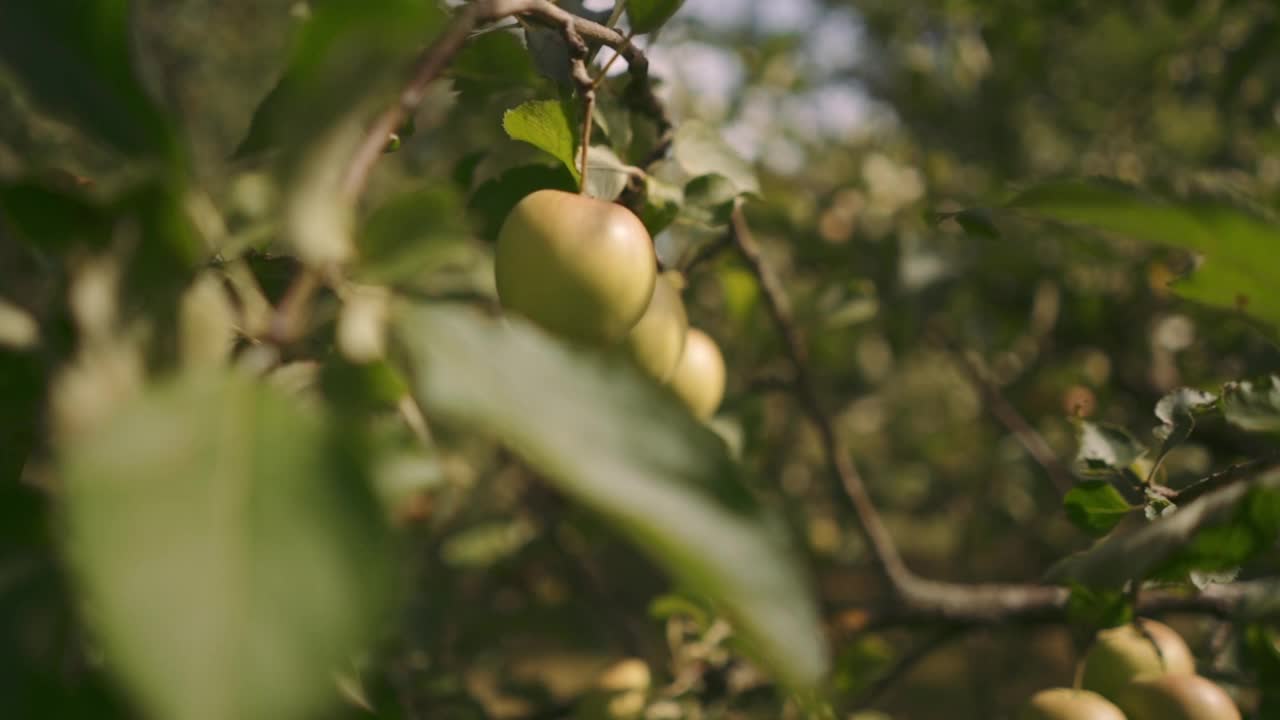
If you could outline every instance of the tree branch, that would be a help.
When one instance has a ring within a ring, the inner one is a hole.
[[[808,364],[806,347],[795,322],[787,295],[752,234],[739,203],[731,215],[730,237],[757,282],[795,374],[795,393],[816,428],[832,471],[851,503],[878,569],[892,596],[876,610],[859,609],[848,614],[842,630],[857,632],[906,625],[976,626],[1015,623],[1061,622],[1067,619],[1067,603],[1071,594],[1065,587],[1037,584],[964,584],[924,579],[912,573],[903,561],[829,415],[823,407]],[[1185,612],[1207,614],[1225,618],[1246,615],[1280,615],[1275,583],[1257,582],[1213,585],[1196,594],[1161,591],[1143,592],[1135,609],[1139,615]],[[1185,524],[1208,507],[1222,505],[1228,498],[1216,497],[1201,499],[1199,506],[1185,506],[1174,516],[1157,521],[1151,525]],[[1239,492],[1239,488],[1221,489],[1217,494]]]
[[[849,452],[835,430],[834,422],[822,405],[808,366],[807,349],[793,318],[789,300],[779,279],[764,259],[759,246],[751,232],[739,203],[732,212],[730,223],[731,239],[756,279],[795,373],[796,393],[817,430],[831,469],[853,506],[860,528],[881,575],[895,595],[904,595],[915,579],[903,562],[897,549],[868,493]]]
[[[343,181],[343,193],[352,200],[363,192],[374,166],[382,154],[388,137],[423,100],[427,87],[441,75],[477,27],[517,14],[540,24],[572,31],[582,41],[610,46],[628,62],[628,72],[633,77],[626,97],[635,110],[650,117],[658,125],[659,138],[668,138],[672,127],[664,106],[655,94],[649,81],[647,56],[620,32],[568,12],[548,0],[477,0],[460,8],[447,28],[418,58],[396,104],[386,110],[373,122],[350,164]]]
[[[945,349],[982,397],[986,410],[1011,432],[1031,458],[1042,467],[1060,494],[1065,495],[1075,484],[1069,471],[1045,440],[1004,396],[976,365],[973,361],[940,330],[935,328],[933,334],[939,344]]]

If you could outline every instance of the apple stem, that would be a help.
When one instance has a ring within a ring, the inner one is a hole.
[[[593,89],[588,89],[583,92],[584,98],[584,116],[581,141],[582,147],[580,166],[580,194],[586,194],[588,171],[588,155],[595,102],[595,93]]]

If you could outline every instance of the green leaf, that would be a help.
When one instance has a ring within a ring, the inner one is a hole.
[[[567,103],[557,100],[540,100],[527,102],[506,112],[503,117],[503,127],[508,136],[516,140],[526,142],[548,153],[562,162],[576,181],[580,179],[576,161],[577,133],[572,120],[574,113]]]
[[[666,23],[680,8],[685,0],[627,0],[627,15],[630,26],[635,34],[641,34],[652,33]]]
[[[472,194],[468,206],[481,237],[490,241],[495,240],[505,218],[519,201],[536,190],[545,189],[557,189],[572,192],[577,190],[575,177],[562,166],[526,165],[507,170],[501,176],[483,182]]]
[[[1225,418],[1233,424],[1247,431],[1274,433],[1280,432],[1280,375],[1271,375],[1260,379],[1230,383],[1224,386],[1221,398],[1221,407]]]
[[[1066,608],[1068,619],[1073,626],[1088,628],[1102,628],[1115,627],[1132,622],[1132,606],[1127,595],[1119,590],[1099,590],[1076,584],[1072,584]]]
[[[731,461],[717,436],[690,416],[675,397],[638,374],[624,359],[574,350],[515,318],[491,319],[474,310],[434,306],[403,308],[392,326],[416,396],[430,414],[480,430],[504,443],[559,489],[608,518],[690,590],[713,600],[733,620],[737,633],[781,680],[798,688],[812,688],[826,672],[826,651],[809,583],[774,515],[758,504],[736,477],[743,471]]]
[[[355,277],[360,281],[385,284],[427,275],[447,263],[470,236],[460,198],[447,187],[436,186],[403,194],[388,201],[371,214],[359,234],[358,247],[359,261],[354,270]]]
[[[101,426],[91,429],[63,448],[60,459],[65,505],[66,549],[86,603],[87,615],[112,667],[151,716],[183,720],[312,718],[330,697],[332,673],[370,640],[372,622],[383,607],[389,578],[387,537],[355,436],[294,399],[249,377],[222,373],[185,376],[146,392]]]
[[[734,207],[735,200],[739,193],[734,183],[723,175],[713,173],[692,178],[683,190],[683,205],[680,212],[680,219],[709,229],[722,228],[728,224]]]
[[[491,31],[469,41],[450,66],[449,75],[454,81],[454,86],[464,100],[482,101],[494,93],[513,88],[525,89],[537,86],[540,80],[534,69],[530,55],[517,34],[507,31]]]
[[[443,25],[446,15],[434,0],[382,0],[370,3],[325,2],[313,4],[313,14],[299,27],[288,64],[279,82],[257,108],[247,134],[236,153],[237,157],[251,156],[283,144],[298,150],[347,116],[353,108],[363,106],[367,98],[391,94],[402,79],[405,62]]]
[[[1152,243],[1177,246],[1203,254],[1206,260],[1189,277],[1175,283],[1171,289],[1182,297],[1216,307],[1242,311],[1260,320],[1274,331],[1280,329],[1280,293],[1274,292],[1280,281],[1280,264],[1273,261],[1280,251],[1280,228],[1239,209],[1202,203],[1167,201],[1118,184],[1058,182],[1032,188],[1012,199],[1007,206],[1059,221],[1082,224]]]
[[[1122,472],[1145,453],[1146,449],[1127,430],[1118,426],[1081,420],[1076,423],[1078,447],[1073,467],[1076,474],[1086,478],[1106,478]]]
[[[1110,483],[1104,480],[1082,482],[1068,492],[1064,499],[1064,506],[1069,518],[1077,527],[1094,536],[1104,535],[1134,509]]]
[[[673,223],[678,216],[683,202],[683,190],[678,186],[670,184],[650,174],[646,174],[645,179],[646,188],[644,204],[639,215],[650,235],[655,237]]]
[[[673,140],[673,157],[690,176],[717,174],[722,176],[730,182],[737,193],[759,193],[759,184],[752,167],[735,152],[723,139],[719,131],[709,124],[699,121],[687,121],[678,127]]]
[[[585,193],[592,197],[612,202],[624,191],[633,171],[609,147],[597,145],[591,147],[587,159],[588,168]]]
[[[129,32],[130,1],[126,0],[99,0],[87,3],[80,0],[42,0],[38,2],[7,2],[0,23],[0,58],[39,104],[123,153],[176,158],[179,151],[175,133],[166,117],[137,81]]]
[[[1196,416],[1216,410],[1217,396],[1211,393],[1191,388],[1179,388],[1162,397],[1155,407],[1154,413],[1163,423],[1161,427],[1156,429],[1156,435],[1163,438],[1163,443],[1149,473],[1153,476],[1163,460],[1172,449],[1187,441],[1194,429]]]
[[[990,211],[983,209],[968,209],[955,214],[953,218],[962,228],[969,235],[991,239],[997,239],[1001,236],[998,228],[994,223]]]
[[[1245,481],[1241,481],[1205,495],[1191,503],[1145,524],[1131,526],[1123,525],[1087,551],[1066,558],[1049,570],[1047,579],[1054,582],[1073,582],[1097,588],[1117,588],[1128,582],[1159,574],[1163,577],[1183,576],[1191,570],[1211,571],[1240,565],[1246,558],[1270,548],[1280,527],[1280,468],[1273,468]]]

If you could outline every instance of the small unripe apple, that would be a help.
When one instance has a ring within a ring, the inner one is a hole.
[[[1169,626],[1154,620],[1141,619],[1145,634],[1132,624],[1112,628],[1099,632],[1085,659],[1082,687],[1097,692],[1114,702],[1122,688],[1138,677],[1167,674],[1193,674],[1195,669],[1194,657],[1184,640]]]
[[[715,341],[703,332],[695,328],[690,328],[687,334],[682,354],[670,381],[671,387],[697,417],[704,420],[710,419],[720,405],[725,389],[726,370],[723,357]]]
[[[652,239],[638,217],[619,204],[557,190],[539,190],[523,198],[505,219],[499,233],[495,255],[495,279],[500,302],[506,310],[519,314],[557,335],[584,343],[611,344],[623,340],[648,307],[656,281],[656,258]]]
[[[632,329],[627,338],[627,346],[631,356],[641,368],[660,381],[667,381],[674,371],[683,352],[688,330],[688,320],[686,310],[680,294],[680,278],[669,271],[658,277],[650,303],[644,314]]]
[[[1241,714],[1232,699],[1215,683],[1201,676],[1188,674],[1169,674],[1160,676],[1143,678],[1135,681],[1124,688],[1117,702],[1130,720],[1241,720]]]
[[[1068,688],[1052,688],[1036,692],[1022,710],[1018,720],[1125,720],[1125,716],[1117,706],[1102,696],[1091,691]]]

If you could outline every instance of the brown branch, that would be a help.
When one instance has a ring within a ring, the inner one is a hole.
[[[1067,619],[1068,590],[1061,586],[1029,584],[965,584],[937,581],[915,576],[904,563],[827,411],[823,407],[808,364],[806,347],[793,318],[789,300],[776,274],[765,260],[739,205],[731,215],[731,238],[759,286],[795,375],[795,394],[818,431],[829,465],[852,505],[876,566],[892,595],[879,609],[857,609],[849,615],[854,618],[843,630],[864,631],[897,626],[934,625],[963,627],[1015,623],[1062,622]],[[1280,601],[1266,599],[1275,596],[1275,584],[1255,582],[1210,587],[1196,594],[1155,591],[1143,592],[1135,608],[1140,616],[1182,612],[1206,614],[1227,618],[1247,614],[1280,615]],[[1178,514],[1185,516],[1191,511],[1185,507]]]
[[[669,138],[672,125],[661,102],[655,94],[649,81],[647,56],[620,32],[568,12],[548,0],[477,0],[460,8],[447,28],[418,58],[408,81],[402,90],[396,104],[384,111],[372,124],[349,166],[342,185],[344,194],[352,200],[362,193],[390,135],[422,102],[428,86],[441,75],[477,27],[511,16],[518,15],[538,23],[557,28],[569,28],[582,41],[610,46],[628,62],[628,71],[632,78],[628,91],[628,100],[635,110],[650,117],[657,124],[660,138]]]
[[[860,528],[881,575],[895,595],[904,595],[915,579],[903,562],[897,549],[868,493],[848,450],[835,430],[834,422],[822,405],[809,370],[806,347],[793,318],[789,300],[779,279],[764,259],[760,248],[747,224],[740,203],[732,211],[730,225],[732,242],[756,279],[795,373],[796,394],[816,428],[832,471],[852,504],[858,519]]]
[[[1173,499],[1180,505],[1184,505],[1208,493],[1230,485],[1248,477],[1255,471],[1269,464],[1280,460],[1280,456],[1274,455],[1264,457],[1238,463],[1206,477],[1172,494]]]
[[[983,399],[986,408],[996,420],[1011,432],[1027,453],[1046,473],[1060,494],[1065,495],[1075,484],[1069,471],[1045,440],[1004,396],[996,385],[990,381],[977,365],[939,329],[935,328],[932,334],[953,359]]]
[[[893,665],[878,676],[849,708],[842,708],[842,716],[868,708],[879,700],[882,695],[901,680],[925,658],[962,636],[968,628],[958,627],[947,627],[936,632],[933,636],[918,643],[905,654],[896,660]]]

